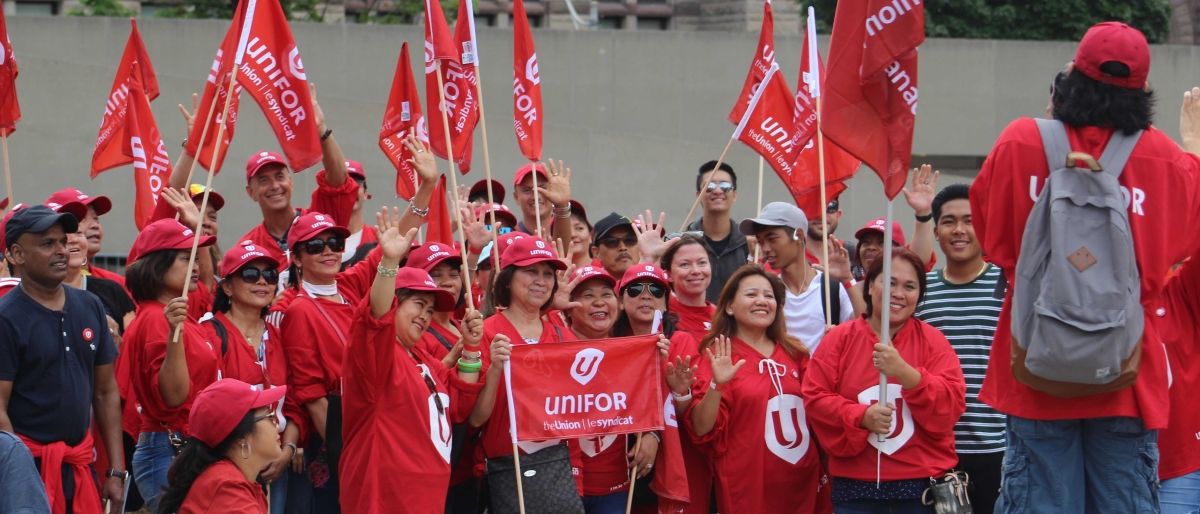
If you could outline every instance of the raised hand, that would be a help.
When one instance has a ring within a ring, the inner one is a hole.
[[[906,201],[916,214],[923,216],[931,213],[933,199],[936,193],[937,183],[940,171],[934,171],[930,164],[922,164],[919,169],[915,168],[910,172],[912,176],[912,187],[902,189]]]
[[[1200,87],[1194,87],[1184,93],[1180,114],[1180,128],[1182,147],[1190,153],[1200,155]]]
[[[460,209],[464,226],[464,232],[470,248],[480,249],[487,245],[492,239],[492,234],[495,228],[489,229],[486,220],[487,214],[481,213],[481,216],[476,216],[474,210],[470,208],[469,204],[463,203]]]
[[[633,223],[632,228],[637,238],[642,262],[657,262],[671,241],[663,241],[663,235],[666,216],[665,212],[660,212],[658,222],[654,223],[652,211],[647,209],[644,214],[638,214],[637,219],[638,223]]]
[[[581,276],[573,277],[576,266],[573,264],[568,264],[567,270],[557,273],[558,289],[553,299],[551,308],[557,310],[566,311],[582,306],[581,302],[575,302],[570,300],[571,294],[580,282]]]
[[[686,396],[691,390],[692,386],[695,381],[695,374],[698,369],[697,359],[692,356],[678,356],[673,362],[669,360],[666,365],[666,380],[671,392],[678,396]]]
[[[552,206],[566,206],[570,200],[571,195],[570,180],[572,174],[571,169],[566,167],[560,159],[557,163],[552,159],[546,160],[546,168],[548,172],[548,178],[546,184],[539,184],[538,191],[542,198],[550,202]]]
[[[181,223],[190,228],[199,231],[202,220],[198,208],[192,200],[190,194],[168,187],[164,187],[160,192],[160,199],[164,200],[179,213],[179,219]]]
[[[829,261],[827,267],[827,271],[831,280],[843,281],[847,281],[852,278],[851,265],[849,254],[842,241],[830,235],[826,244],[829,254]]]
[[[199,105],[199,101],[198,94],[194,93],[191,95],[192,101],[192,107],[190,112],[183,104],[178,104],[178,107],[184,119],[186,127],[186,134],[191,134],[195,121],[195,117],[198,113]]]
[[[420,178],[423,182],[437,180],[441,173],[438,171],[435,158],[427,145],[416,137],[415,133],[411,133],[404,139],[403,143],[412,155],[407,162],[412,165]]]
[[[317,125],[318,130],[318,134],[323,134],[327,129],[325,115],[317,99],[316,87],[314,82],[309,82],[310,97],[313,109],[313,118]]]
[[[376,230],[381,233],[386,231],[391,228],[399,228],[403,211],[395,207],[389,209],[385,207],[376,213]]]
[[[718,385],[727,383],[732,380],[738,371],[742,368],[745,363],[745,359],[740,359],[735,364],[732,360],[732,345],[728,337],[723,335],[717,335],[713,345],[705,350],[709,359],[713,377],[713,381]]]

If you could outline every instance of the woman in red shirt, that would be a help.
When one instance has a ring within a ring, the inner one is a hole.
[[[455,308],[444,311],[435,311],[427,329],[418,344],[424,348],[426,352],[441,360],[455,350],[455,343],[461,336],[455,319],[455,311],[463,299],[464,284],[461,272],[462,260],[461,254],[453,245],[435,242],[412,247],[405,262],[405,266],[425,271],[441,289],[447,292],[455,299]]]
[[[718,298],[716,318],[712,330],[699,345],[706,358],[702,359],[691,391],[695,397],[685,419],[694,440],[708,452],[713,461],[718,511],[756,513],[812,513],[828,511],[828,491],[822,488],[821,458],[810,432],[799,390],[810,359],[803,343],[788,335],[779,300],[785,297],[785,286],[778,277],[764,271],[760,265],[743,265],[729,279]]]
[[[436,312],[453,311],[458,298],[438,286],[426,272],[416,267],[397,268],[401,258],[408,250],[415,228],[402,237],[394,226],[378,236],[383,256],[368,299],[357,307],[344,369],[345,448],[341,462],[341,505],[344,512],[435,514],[443,512],[451,471],[452,422],[465,420],[473,407],[481,367],[479,344],[484,324],[478,311],[468,310],[463,325],[462,356],[454,372],[418,344]]]
[[[268,507],[263,489],[257,482],[259,475],[280,453],[278,429],[279,417],[275,406],[285,394],[287,387],[275,387],[264,390],[235,379],[222,379],[210,385],[197,395],[190,416],[193,432],[169,471],[170,480],[161,498],[157,513],[200,514],[266,514]]]
[[[197,286],[198,274],[191,273],[191,282],[187,283],[189,256],[195,234],[175,219],[164,219],[149,224],[140,232],[131,249],[126,274],[126,284],[138,306],[137,315],[127,328],[119,364],[132,378],[134,395],[141,407],[141,428],[132,463],[136,486],[151,510],[157,510],[159,496],[167,481],[167,470],[184,436],[189,434],[188,414],[195,394],[218,379],[221,367],[219,348],[196,321],[188,317],[187,294]],[[214,237],[200,237],[199,246],[206,247],[214,243]],[[178,328],[182,336],[176,343],[172,338]]]
[[[864,283],[865,316],[836,327],[826,335],[804,378],[803,394],[818,441],[829,456],[828,464],[833,480],[834,511],[857,512],[933,512],[919,500],[933,478],[939,478],[957,464],[953,428],[965,409],[965,385],[958,357],[945,337],[936,329],[912,316],[926,289],[924,264],[908,249],[894,248],[890,297],[883,298],[883,259],[876,260],[868,269]],[[879,343],[884,304],[889,317],[891,345]],[[887,375],[886,406],[879,402],[880,373]]]

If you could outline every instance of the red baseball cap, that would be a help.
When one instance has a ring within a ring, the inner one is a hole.
[[[475,216],[481,219],[486,223],[490,223],[492,218],[487,214],[495,210],[495,215],[498,221],[507,221],[510,227],[516,227],[518,223],[516,218],[512,211],[504,205],[499,203],[495,203],[490,206],[486,204],[480,205],[475,207],[474,212]]]
[[[364,168],[360,162],[352,160],[346,160],[345,163],[346,169],[349,176],[357,180],[361,180],[365,181],[366,179]]]
[[[456,265],[461,265],[462,261],[461,253],[454,246],[435,242],[421,245],[412,248],[409,253],[404,267],[412,267],[423,271],[428,272],[444,261],[449,260],[454,260]]]
[[[514,239],[511,244],[501,253],[500,262],[502,269],[510,266],[525,267],[544,262],[559,270],[565,270],[567,266],[559,260],[552,246],[540,238],[532,236],[528,236]]]
[[[586,211],[581,203],[574,199],[570,199],[569,204],[571,213],[579,215],[583,220],[584,224],[591,228],[591,224],[588,220]]]
[[[616,287],[616,279],[611,276],[603,267],[589,265],[576,269],[572,276],[572,280],[578,280],[578,284],[581,285],[586,282],[594,279],[602,281],[611,287]]]
[[[539,181],[539,185],[543,184],[549,179],[543,166],[539,164],[530,163],[523,166],[516,171],[513,186],[518,186],[535,169],[540,176]]]
[[[880,234],[885,234],[884,229],[886,222],[886,218],[876,218],[860,229],[855,234],[855,238],[861,240],[866,233],[873,231],[877,232]],[[900,224],[897,222],[893,221],[892,228],[893,240],[893,244],[901,246],[906,246],[906,241],[905,236]]]
[[[195,234],[192,229],[188,228],[172,217],[155,221],[144,227],[138,235],[133,244],[127,259],[131,263],[148,254],[163,250],[191,250]],[[214,236],[201,236],[198,247],[206,247],[214,244],[216,240]]]
[[[1093,25],[1085,34],[1078,45],[1074,60],[1074,67],[1086,76],[1100,82],[1128,89],[1141,89],[1146,85],[1150,67],[1151,56],[1146,38],[1141,31],[1121,22],[1109,21]],[[1128,76],[1116,76],[1102,71],[1101,66],[1109,61],[1125,65],[1129,70]]]
[[[191,436],[207,446],[214,448],[227,438],[248,414],[255,409],[274,404],[280,401],[286,393],[287,386],[279,386],[263,390],[237,379],[226,378],[214,382],[197,394],[190,408],[189,421]]]
[[[287,163],[281,154],[272,151],[262,150],[250,156],[247,161],[246,168],[246,180],[248,182],[264,167],[270,164],[279,164],[287,168]]]
[[[214,190],[210,190],[208,200],[209,204],[215,211],[219,211],[225,204],[225,201],[221,195]],[[197,202],[201,200],[206,187],[200,184],[193,183],[188,186],[188,192],[192,200]]]
[[[482,179],[473,184],[468,193],[468,199],[477,195],[482,195],[486,203],[487,185],[489,181],[486,179]],[[491,180],[493,200],[496,203],[502,204],[506,196],[506,190],[500,182],[495,180]]]
[[[287,236],[287,247],[292,250],[298,243],[309,240],[326,231],[332,231],[344,238],[350,235],[349,230],[335,223],[333,217],[322,213],[310,211],[294,220]]]
[[[622,277],[618,290],[623,291],[628,286],[636,282],[649,281],[657,283],[670,290],[670,284],[664,271],[657,266],[650,264],[635,264],[627,269]]]
[[[273,250],[253,244],[253,240],[246,240],[228,250],[222,259],[219,266],[219,273],[223,278],[232,276],[243,267],[253,261],[264,260],[270,262],[273,267],[277,269],[280,263]]]
[[[86,215],[86,211],[88,207],[93,208],[98,216],[103,215],[110,211],[112,207],[112,203],[110,199],[103,195],[92,197],[75,188],[64,188],[55,192],[46,199],[43,204],[57,211],[62,212],[60,209],[65,209],[68,204],[73,203],[78,203],[84,206],[83,215],[77,215],[81,221]],[[68,212],[76,213],[69,210]],[[58,204],[57,208],[54,204]]]
[[[69,213],[75,216],[77,220],[83,220],[87,213],[87,207],[82,203],[73,201],[63,204],[47,201],[46,206],[58,213]]]
[[[443,312],[455,310],[457,302],[453,294],[437,285],[426,271],[415,267],[402,267],[397,272],[395,283],[395,290],[408,290],[433,293],[435,301],[435,310]]]
[[[9,212],[5,214],[2,220],[0,220],[0,250],[7,251],[8,247],[6,243],[5,234],[7,224],[9,221],[17,211],[26,207],[25,203],[16,203]]]

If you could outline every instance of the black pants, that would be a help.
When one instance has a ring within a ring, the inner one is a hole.
[[[1001,471],[1004,451],[980,454],[958,454],[959,460],[958,469],[966,472],[969,476],[968,494],[972,504],[973,512],[977,514],[992,514],[998,496],[1001,483]]]

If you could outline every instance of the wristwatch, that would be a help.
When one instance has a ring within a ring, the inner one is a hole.
[[[106,477],[110,478],[115,477],[120,478],[124,482],[128,482],[130,475],[128,471],[126,470],[109,469],[106,473]]]

